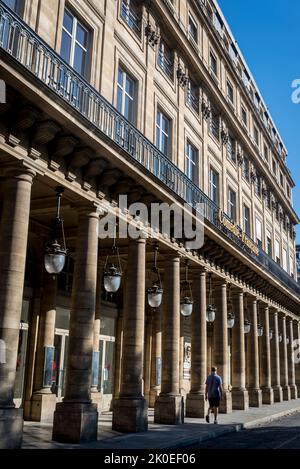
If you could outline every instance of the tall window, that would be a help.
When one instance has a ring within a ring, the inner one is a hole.
[[[211,168],[210,167],[210,171],[209,190],[209,196],[212,201],[217,205],[219,205],[219,175],[216,171]]]
[[[287,260],[287,251],[284,247],[283,250],[282,261],[282,265],[283,269],[287,272],[288,271]]]
[[[256,176],[255,187],[256,194],[260,197],[261,197],[262,193],[262,180],[261,176],[257,174]]]
[[[235,139],[231,136],[229,136],[227,146],[227,157],[232,161],[235,163],[236,161],[236,143]]]
[[[136,108],[135,104],[136,94],[136,83],[133,78],[128,75],[122,68],[119,68],[118,74],[117,93],[117,110],[123,115],[131,122],[135,123],[135,114]]]
[[[187,102],[188,106],[195,110],[198,114],[199,112],[199,88],[191,79],[188,84],[187,91]]]
[[[137,34],[140,35],[141,31],[141,17],[139,8],[138,3],[136,0],[122,0],[121,12],[121,16],[132,30]]]
[[[244,229],[245,233],[250,237],[251,237],[251,227],[250,214],[250,210],[248,206],[244,205],[243,208]]]
[[[258,129],[254,124],[253,129],[253,135],[254,141],[257,146],[259,146],[259,133]]]
[[[185,174],[191,179],[193,183],[197,184],[198,182],[198,153],[195,147],[188,141],[187,142],[186,147],[185,168]]]
[[[228,190],[228,216],[230,217],[232,221],[236,222],[236,192],[234,192],[230,187]]]
[[[241,115],[242,121],[247,127],[248,121],[248,117],[246,109],[242,106],[241,107]]]
[[[245,179],[249,182],[250,178],[250,165],[249,158],[246,156],[244,156],[243,161],[243,175]]]
[[[215,138],[219,140],[220,136],[220,119],[219,115],[215,109],[213,109],[211,110],[210,127],[210,132]]]
[[[257,218],[256,219],[256,239],[257,243],[261,248],[262,246],[262,225],[261,221]]]
[[[269,154],[267,145],[264,145],[264,157],[267,162],[269,159]]]
[[[218,66],[217,59],[213,52],[210,52],[210,68],[214,75],[217,77],[218,73]]]
[[[234,92],[232,84],[228,81],[227,82],[227,97],[229,101],[233,104],[234,102]]]
[[[21,0],[3,0],[5,4],[15,12],[19,14],[20,14],[21,8]]]
[[[169,48],[163,40],[161,40],[160,43],[158,55],[158,59],[157,61],[159,66],[163,71],[169,78],[173,78],[173,58],[171,50]]]
[[[61,57],[79,73],[85,77],[87,74],[88,56],[89,38],[89,32],[73,14],[69,10],[65,9],[64,13],[61,48]]]
[[[278,240],[275,240],[275,258],[276,262],[280,265],[280,244]]]
[[[270,231],[268,229],[267,234],[267,252],[270,257],[274,256],[273,255],[273,249],[272,236]]]
[[[166,156],[169,157],[170,155],[170,139],[171,123],[170,119],[163,114],[160,110],[157,111],[156,126],[156,145],[159,150]]]
[[[197,44],[198,44],[198,27],[197,23],[192,16],[193,15],[189,15],[189,30],[188,28],[189,33],[189,37]]]
[[[275,176],[277,176],[277,167],[276,162],[273,158],[272,163],[272,169]]]

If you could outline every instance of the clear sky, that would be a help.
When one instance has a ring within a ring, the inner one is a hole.
[[[296,79],[300,79],[300,0],[217,0],[230,27],[268,107],[273,119],[289,153],[287,163],[297,187],[293,190],[294,206],[296,212],[300,217],[300,104],[294,104],[291,99],[292,90],[291,83]],[[297,226],[297,242],[300,243],[300,226]]]

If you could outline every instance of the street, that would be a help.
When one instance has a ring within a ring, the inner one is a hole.
[[[300,413],[295,414],[255,428],[225,435],[202,443],[197,445],[197,449],[300,449]],[[219,420],[222,424],[222,415]],[[209,424],[213,426],[215,424]]]

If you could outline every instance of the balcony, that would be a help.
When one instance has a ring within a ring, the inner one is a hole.
[[[239,247],[242,252],[259,266],[274,276],[295,294],[300,295],[300,286],[279,266],[248,237],[246,244],[237,229],[231,230],[228,224],[220,222],[220,211],[218,206],[210,199],[180,170],[149,141],[82,77],[77,73],[24,22],[0,1],[0,49],[2,54],[31,73],[42,87],[46,87],[85,118],[89,125],[127,154],[131,158],[158,181],[168,187],[170,191],[183,202],[187,202],[195,211],[199,210],[198,204],[202,204],[200,210],[209,225],[213,226],[229,240]]]

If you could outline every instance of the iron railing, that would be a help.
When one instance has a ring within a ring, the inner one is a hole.
[[[174,193],[193,208],[198,211],[201,203],[201,215],[238,246],[249,257],[276,277],[295,293],[300,295],[300,286],[271,258],[260,247],[258,256],[242,241],[241,236],[238,236],[220,222],[219,215],[220,211],[218,206],[205,194],[176,166],[147,139],[80,75],[72,68],[25,23],[0,0],[0,49],[29,71],[37,80],[66,102],[107,138],[124,151],[130,157],[166,186]],[[223,214],[224,218],[229,220],[227,216]],[[252,241],[253,245],[257,244]]]

